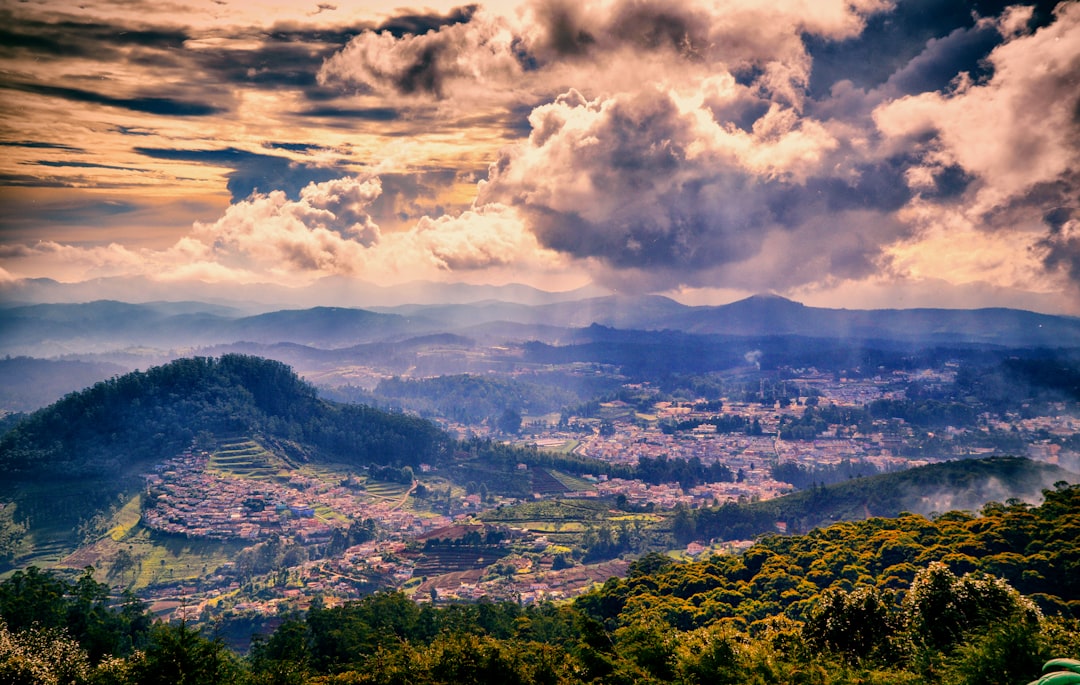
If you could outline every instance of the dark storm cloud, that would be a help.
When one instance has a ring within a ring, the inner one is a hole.
[[[890,212],[901,209],[913,196],[904,179],[904,173],[911,161],[906,155],[878,162],[859,164],[853,170],[852,178],[846,179],[823,176],[811,177],[802,184],[775,182],[763,184],[762,189],[773,221],[786,227],[795,227],[819,215],[826,215],[855,210],[868,210],[878,212]]]
[[[703,100],[700,111],[688,111],[670,93],[655,90],[589,102],[574,90],[534,112],[532,134],[522,146],[506,148],[491,168],[478,202],[499,202],[517,207],[542,245],[573,257],[595,259],[610,269],[602,278],[626,288],[625,274],[634,274],[639,288],[722,282],[727,278],[746,287],[786,287],[814,281],[827,273],[839,278],[862,278],[881,270],[885,247],[911,230],[891,216],[914,198],[905,176],[916,158],[906,153],[878,160],[849,158],[832,176],[834,165],[824,161],[805,167],[806,175],[755,169],[763,156],[798,171],[800,156],[789,156],[790,145],[817,147],[823,155],[837,145],[824,130],[812,125],[806,128],[791,115],[767,114],[761,102],[745,93]],[[965,180],[945,173],[937,193],[956,193]],[[703,123],[697,112],[711,113],[713,127]],[[727,126],[733,113],[740,125]]]
[[[116,97],[101,93],[78,88],[26,83],[8,83],[0,86],[16,90],[73,101],[111,106],[138,112],[167,116],[206,116],[223,113],[224,109],[208,103],[185,101],[167,97],[148,96],[128,98]]]
[[[138,136],[150,136],[155,134],[152,131],[148,129],[116,125],[110,130],[112,130],[123,135]]]
[[[151,158],[178,161],[183,161],[225,167],[233,169],[227,176],[227,187],[234,202],[247,198],[254,192],[268,193],[274,190],[283,190],[290,199],[297,199],[302,189],[312,182],[318,183],[340,178],[348,174],[344,168],[327,167],[298,163],[284,157],[254,153],[234,148],[211,150],[194,150],[136,147],[133,151]]]
[[[341,118],[382,122],[396,121],[402,117],[402,112],[396,108],[384,107],[371,107],[363,108],[328,106],[320,106],[303,110],[297,113],[304,116],[327,118]]]
[[[24,51],[40,56],[61,58],[66,57],[88,57],[100,60],[116,59],[120,57],[119,48],[137,47],[161,50],[181,49],[190,36],[185,29],[174,27],[121,26],[87,22],[68,21],[46,22],[18,18],[7,12],[1,12],[0,20],[5,28],[0,29],[0,51],[10,53]]]
[[[66,177],[62,179],[53,177],[47,178],[29,174],[0,174],[0,186],[11,187],[69,188],[77,186],[79,180]]]
[[[1069,207],[1057,207],[1046,212],[1043,219],[1049,230],[1047,235],[1036,244],[1036,249],[1042,251],[1042,261],[1049,271],[1064,271],[1075,284],[1080,284],[1080,226],[1075,226],[1071,231],[1066,228],[1067,222],[1079,223],[1074,217],[1080,216],[1080,211]]]
[[[110,200],[108,201],[74,201],[50,203],[39,208],[34,212],[35,219],[59,224],[78,225],[108,226],[113,217],[139,211],[145,207],[133,202]]]
[[[425,216],[437,216],[444,213],[444,208],[436,202],[442,191],[455,181],[458,171],[454,169],[442,169],[413,173],[380,173],[381,194],[370,203],[369,212],[377,224],[391,226],[395,224],[410,225]]]
[[[955,32],[975,28],[976,17],[997,17],[1008,7],[1019,3],[1008,0],[977,1],[947,0],[900,0],[891,12],[870,15],[866,27],[857,37],[843,41],[834,41],[811,35],[804,36],[804,41],[814,62],[808,89],[813,97],[825,97],[837,81],[850,80],[857,87],[869,90],[881,86],[925,50],[929,41],[945,39]],[[955,68],[950,78],[962,70],[970,69],[994,47],[989,41],[989,36],[981,35],[981,40],[968,42],[962,50],[957,50]],[[1053,21],[1053,9],[1061,0],[1037,0],[1034,5],[1030,28],[1045,26]],[[937,84],[948,69],[944,63],[939,63],[932,72],[924,73],[923,78],[933,75]],[[980,44],[986,51],[977,55]],[[916,88],[917,80],[909,84]]]
[[[294,143],[272,142],[264,143],[264,147],[271,149],[278,149],[296,152],[305,152],[328,150],[326,146],[310,143]]]
[[[37,160],[37,161],[29,163],[44,166],[62,168],[94,168],[129,171],[145,172],[148,170],[137,168],[103,164],[97,163],[73,161],[63,161]]]
[[[573,182],[552,173],[550,179],[525,172],[513,182],[508,174],[517,162],[505,154],[492,166],[490,183],[485,189],[488,198],[516,205],[526,213],[540,241],[550,248],[579,257],[598,257],[619,268],[685,267],[695,269],[741,260],[751,255],[760,244],[760,228],[770,222],[768,185],[740,173],[719,168],[692,168],[684,162],[695,139],[691,121],[680,115],[670,98],[659,92],[649,92],[607,105],[584,139],[593,139],[587,154],[559,156],[573,161],[577,168],[563,170],[575,178],[587,178],[597,203],[564,202],[559,195],[574,196]],[[537,119],[530,145],[548,150],[575,148],[581,139],[570,139],[560,127],[558,110]],[[565,104],[585,105],[568,97]],[[540,203],[532,198],[552,198]]]
[[[256,47],[247,49],[226,48],[202,50],[190,56],[194,63],[207,72],[213,74],[215,80],[236,86],[250,86],[267,89],[286,87],[304,90],[318,90],[315,75],[323,61],[344,44],[335,42],[320,42],[320,36],[312,35],[301,36],[272,31],[266,38],[270,41]],[[347,41],[347,34],[340,39]]]
[[[87,152],[85,149],[64,144],[38,141],[0,141],[0,146],[19,147],[37,149],[53,149],[82,154]]]
[[[469,22],[480,7],[476,3],[470,5],[454,8],[444,16],[436,13],[416,14],[403,14],[386,20],[375,29],[380,32],[387,32],[399,38],[405,35],[422,35],[432,31],[436,31],[445,26],[449,26]]]
[[[966,72],[978,81],[992,76],[986,57],[1004,39],[995,26],[978,26],[970,29],[956,29],[944,38],[929,40],[923,52],[891,76],[886,83],[891,95],[898,96],[945,89],[959,73]]]
[[[613,5],[610,13],[602,17],[590,16],[585,12],[583,3],[566,0],[541,0],[533,6],[543,36],[539,44],[532,46],[532,52],[524,52],[518,57],[523,66],[539,65],[556,59],[582,57],[599,50],[609,50],[623,45],[645,51],[669,50],[690,59],[700,59],[703,53],[712,47],[709,40],[710,20],[702,14],[674,3],[651,0],[624,0]]]

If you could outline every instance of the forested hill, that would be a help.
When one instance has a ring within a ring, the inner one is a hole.
[[[0,475],[4,479],[70,479],[122,474],[132,465],[173,455],[203,435],[259,435],[284,445],[302,458],[327,459],[363,464],[411,464],[437,459],[449,438],[430,422],[410,416],[379,411],[366,406],[338,404],[319,399],[313,386],[298,378],[288,366],[275,361],[243,355],[225,355],[217,359],[200,357],[179,359],[165,365],[103,381],[37,411],[0,438]]]
[[[825,486],[815,486],[776,499],[744,504],[730,502],[718,507],[682,512],[675,520],[675,535],[677,540],[684,543],[694,539],[748,539],[764,533],[775,532],[777,522],[785,523],[788,533],[804,532],[839,521],[859,520],[874,517],[895,517],[907,512],[925,515],[955,510],[979,510],[986,502],[1018,500],[1039,501],[1044,490],[1059,482],[1077,483],[1080,476],[1054,465],[1019,457],[988,457],[948,461],[896,472],[865,477]]]

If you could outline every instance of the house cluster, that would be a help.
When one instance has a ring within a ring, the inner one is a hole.
[[[316,518],[314,504],[302,498],[302,492],[270,482],[229,477],[206,471],[209,453],[187,451],[161,464],[153,473],[146,476],[148,506],[143,511],[143,524],[154,530],[193,538],[254,540],[280,534],[293,535],[303,540],[329,539],[332,529],[328,522]]]

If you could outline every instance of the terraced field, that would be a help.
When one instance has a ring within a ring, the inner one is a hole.
[[[426,548],[418,557],[414,569],[414,575],[420,577],[425,576],[432,577],[448,573],[480,569],[494,563],[508,553],[504,548],[497,546],[471,547],[458,547],[450,545],[438,545]]]
[[[554,544],[571,546],[579,543],[583,532],[590,526],[597,526],[618,517],[619,513],[611,511],[609,503],[593,500],[562,499],[531,502],[484,513],[479,517],[485,521],[507,525],[516,528],[522,528],[532,533],[544,535]]]
[[[257,442],[248,438],[237,438],[220,441],[218,450],[213,452],[208,465],[210,469],[237,476],[259,480],[269,480],[289,469],[289,465],[278,456],[268,451]]]
[[[574,492],[591,491],[595,490],[595,486],[587,480],[559,471],[553,470],[549,470],[550,475],[562,483],[568,491]]]
[[[545,469],[539,468],[530,469],[532,491],[546,496],[559,495],[568,491],[567,486]]]

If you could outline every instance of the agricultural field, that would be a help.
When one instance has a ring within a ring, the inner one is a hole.
[[[536,501],[503,507],[481,514],[480,519],[486,522],[502,524],[546,537],[554,544],[570,547],[581,543],[583,535],[589,529],[620,517],[624,513],[612,510],[609,503],[594,500],[574,499]]]
[[[279,456],[267,450],[256,441],[245,437],[220,440],[218,449],[212,452],[207,468],[212,472],[259,480],[268,480],[277,477],[290,469],[291,465]]]

